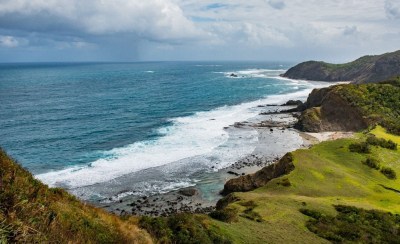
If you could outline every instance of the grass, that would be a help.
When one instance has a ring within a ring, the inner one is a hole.
[[[396,191],[400,190],[398,179],[389,179],[379,172],[362,163],[369,157],[376,158],[382,167],[390,167],[396,173],[400,173],[400,153],[396,150],[391,150],[380,147],[371,146],[369,155],[352,152],[348,149],[350,144],[359,143],[367,139],[367,135],[359,134],[354,138],[324,142],[316,145],[309,149],[301,149],[293,152],[295,168],[290,174],[273,180],[266,185],[251,192],[234,194],[238,201],[230,203],[227,207],[239,209],[237,222],[228,223],[212,220],[213,224],[236,243],[265,243],[265,239],[270,243],[294,242],[299,243],[327,243],[327,240],[309,231],[307,227],[307,221],[311,218],[298,211],[305,208],[320,213],[325,216],[334,216],[338,214],[334,206],[339,205],[353,206],[368,210],[372,209],[396,214],[400,212],[400,195]],[[395,141],[399,146],[400,136],[388,135],[380,126],[370,132],[379,138]],[[252,211],[259,215],[260,222],[247,218],[248,207],[244,206],[249,202],[253,203]],[[290,186],[281,186],[282,179],[286,179],[290,182]]]
[[[151,243],[152,241],[148,233],[138,228],[138,219],[132,217],[128,217],[124,220],[101,209],[96,208],[81,202],[73,196],[61,189],[57,188],[50,188],[38,181],[27,171],[20,166],[8,156],[5,152],[0,149],[0,243],[92,243]]]

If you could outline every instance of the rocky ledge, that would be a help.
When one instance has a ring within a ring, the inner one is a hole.
[[[295,128],[307,132],[338,131],[357,131],[365,129],[373,122],[364,117],[359,107],[351,105],[338,91],[337,86],[331,86],[331,87],[319,89],[314,89],[310,94],[305,104],[298,107],[298,110],[302,111],[298,121],[295,125]]]
[[[243,192],[250,191],[259,187],[263,186],[273,179],[289,173],[294,169],[292,153],[287,153],[276,163],[270,165],[265,167],[253,174],[238,177],[230,180],[225,183],[223,191],[221,193],[222,195],[226,195],[233,192]]]

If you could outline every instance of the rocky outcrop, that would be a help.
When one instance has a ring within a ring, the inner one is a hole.
[[[322,81],[332,82],[339,81],[351,81],[358,84],[365,83],[378,82],[400,74],[400,50],[395,52],[372,56],[364,56],[352,62],[341,64],[332,64],[319,61],[309,61],[301,63],[291,68],[284,74],[281,76],[293,79],[298,79]]]
[[[303,111],[298,121],[295,126],[296,129],[307,132],[336,131],[357,131],[365,129],[371,124],[371,121],[364,117],[359,108],[351,104],[338,93],[335,86],[325,88],[315,89],[311,92],[303,108]]]
[[[293,157],[291,153],[287,153],[276,163],[265,167],[253,174],[247,175],[232,179],[225,183],[223,191],[221,193],[222,195],[226,195],[233,192],[243,192],[250,191],[259,187],[263,186],[273,179],[289,173],[294,169],[293,161]]]

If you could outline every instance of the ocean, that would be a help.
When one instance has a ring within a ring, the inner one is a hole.
[[[238,135],[229,134],[226,128],[236,122],[248,120],[258,115],[260,111],[259,105],[282,103],[292,98],[306,98],[311,89],[318,86],[311,82],[290,80],[278,77],[293,64],[274,62],[146,62],[142,63],[46,63],[0,64],[0,146],[39,179],[50,185],[66,188],[84,199],[104,198],[111,194],[150,194],[167,191],[195,184],[199,180],[197,176],[209,172],[214,172],[226,167],[253,151],[257,140],[257,131],[251,131]],[[133,179],[128,190],[112,188],[107,194],[99,190],[129,175]]]

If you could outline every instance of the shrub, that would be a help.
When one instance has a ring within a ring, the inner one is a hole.
[[[289,179],[287,178],[285,178],[283,179],[276,184],[286,187],[292,186],[291,185],[291,183]]]
[[[364,160],[363,163],[364,164],[370,167],[371,168],[378,170],[380,169],[380,165],[378,160],[374,158],[368,157],[365,162]]]
[[[260,214],[256,212],[253,211],[253,208],[247,208],[241,215],[242,217],[258,222],[263,222],[263,220]]]
[[[305,208],[302,208],[298,210],[300,211],[300,212],[305,215],[311,217],[315,219],[320,219],[323,215],[319,212],[318,211]]]
[[[366,142],[363,142],[359,143],[353,143],[349,145],[349,149],[351,152],[364,153],[370,153],[370,147],[368,143]]]
[[[396,179],[397,177],[396,173],[392,168],[386,167],[382,167],[380,171],[383,174],[389,179]]]
[[[253,211],[255,207],[257,207],[256,203],[253,201],[249,201],[245,202],[239,203],[241,205],[245,207],[247,207],[246,208],[240,216],[254,221],[260,222],[264,221],[263,220],[260,214],[256,212]]]
[[[237,209],[233,208],[225,208],[221,210],[217,210],[210,213],[209,216],[217,220],[218,220],[229,223],[236,221],[237,221],[237,216],[238,212]]]
[[[388,212],[384,212],[376,210],[367,210],[350,206],[338,205],[334,207],[338,213],[336,216],[326,216],[317,211],[306,209],[300,209],[300,212],[313,218],[307,221],[306,226],[309,230],[319,236],[335,243],[346,243],[350,242],[355,243],[399,243],[400,215],[394,215]]]
[[[386,148],[392,150],[397,150],[397,144],[395,143],[391,140],[386,140],[382,138],[377,138],[376,136],[372,135],[367,138],[367,143],[371,145],[378,146],[384,148]]]
[[[231,243],[231,241],[219,233],[214,232],[217,230],[209,230],[204,222],[204,217],[194,215],[184,213],[186,214],[178,214],[167,217],[142,217],[139,222],[140,226],[148,231],[151,235],[157,239],[157,243],[206,243]]]

